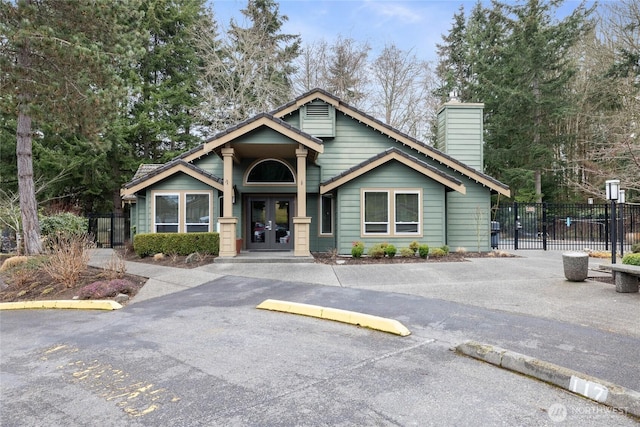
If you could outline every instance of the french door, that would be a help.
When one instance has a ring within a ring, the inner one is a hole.
[[[292,250],[293,244],[292,228],[291,226],[293,210],[293,198],[289,197],[275,197],[249,197],[247,205],[249,210],[246,216],[248,221],[247,226],[247,249],[252,250]]]

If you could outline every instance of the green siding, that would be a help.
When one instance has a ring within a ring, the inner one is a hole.
[[[213,153],[212,153],[199,159],[194,160],[192,163],[203,170],[216,176],[222,178],[223,172],[223,161],[220,157]]]
[[[438,144],[447,154],[456,159],[479,171],[483,171],[483,104],[446,103],[438,113]]]
[[[351,181],[340,188],[337,193],[338,211],[340,216],[336,226],[338,231],[337,246],[340,254],[350,254],[352,243],[359,240],[364,242],[366,249],[376,243],[389,242],[399,247],[406,247],[414,240],[434,246],[441,246],[445,243],[444,196],[444,186],[397,162],[393,161],[383,165],[368,173]],[[423,236],[370,236],[362,237],[361,232],[361,188],[372,188],[407,189],[422,188],[422,220]]]
[[[447,193],[447,243],[452,251],[462,247],[469,251],[490,251],[490,194],[489,190],[468,179],[465,183],[467,191],[465,195],[455,192]]]

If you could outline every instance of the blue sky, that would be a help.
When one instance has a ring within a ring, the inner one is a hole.
[[[413,50],[419,58],[436,62],[436,44],[442,41],[441,35],[446,34],[451,27],[453,16],[463,4],[466,14],[474,7],[476,0],[324,0],[279,0],[281,14],[287,15],[289,19],[282,30],[286,33],[300,34],[304,44],[321,38],[331,42],[339,35],[361,41],[368,41],[372,49],[372,55],[381,50],[386,43],[394,43],[403,50]],[[240,23],[244,22],[240,12],[247,4],[247,0],[213,0],[212,3],[220,27],[226,27],[232,16]],[[566,0],[559,12],[559,18],[569,13],[581,3],[577,0]]]

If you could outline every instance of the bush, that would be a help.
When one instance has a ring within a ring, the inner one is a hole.
[[[138,256],[142,258],[158,253],[173,254],[185,256],[195,252],[218,255],[219,251],[219,233],[213,233],[203,232],[201,233],[148,233],[135,235],[133,242],[134,250]]]
[[[9,258],[8,258],[4,261],[0,267],[0,272],[8,270],[27,263],[29,259],[27,256],[14,256]]]
[[[444,249],[440,248],[435,248],[430,252],[431,256],[436,257],[443,257],[447,255],[447,254]]]
[[[383,244],[374,244],[368,251],[368,256],[372,258],[383,258],[385,254],[385,250],[382,245]]]
[[[631,246],[631,252],[634,253],[640,253],[640,242],[636,243]]]
[[[413,249],[409,247],[404,247],[400,249],[400,256],[403,257],[414,257],[416,251]]]
[[[90,259],[90,250],[96,246],[87,234],[62,233],[48,237],[46,246],[51,249],[47,260],[42,266],[43,270],[57,283],[68,287],[72,287],[80,276],[80,274],[86,270]]]
[[[448,245],[444,245],[439,248],[445,253],[443,254],[448,255],[450,252],[450,247],[449,249]]]
[[[420,246],[419,244],[418,250],[419,256],[422,258],[427,258],[427,257],[429,253],[429,246],[426,244],[421,244]]]
[[[392,244],[387,244],[385,248],[384,249],[385,253],[389,258],[393,258],[396,254],[397,252],[397,248]]]
[[[352,257],[356,258],[360,258],[364,252],[364,243],[360,241],[356,241],[358,242],[353,242],[351,251]]]
[[[628,254],[623,257],[622,262],[624,264],[631,265],[640,266],[640,253],[630,253],[632,254]]]
[[[60,213],[44,217],[40,220],[41,232],[43,237],[54,236],[58,234],[73,234],[80,235],[88,232],[88,219],[71,213]]]
[[[412,250],[414,254],[418,251],[420,245],[418,241],[412,241],[409,245],[409,249],[411,249]]]
[[[94,282],[81,288],[78,295],[80,299],[97,299],[109,297],[113,297],[120,293],[131,294],[135,288],[134,284],[127,280],[121,279],[115,279],[108,281],[100,281]]]

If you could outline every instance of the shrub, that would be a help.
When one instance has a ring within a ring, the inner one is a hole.
[[[43,237],[53,236],[59,234],[73,234],[80,235],[88,232],[88,219],[74,214],[64,212],[66,213],[60,213],[44,217],[40,220],[41,232]]]
[[[385,251],[382,245],[383,244],[374,244],[368,251],[367,255],[372,258],[380,258],[384,257],[385,253]]]
[[[623,257],[622,262],[624,264],[631,265],[640,266],[640,253],[630,253],[632,254],[628,254]]]
[[[0,267],[0,272],[8,270],[21,265],[25,264],[30,259],[26,256],[15,256],[8,258],[4,261]]]
[[[68,287],[72,287],[79,277],[82,272],[86,270],[90,257],[90,250],[96,246],[86,233],[84,234],[62,233],[54,236],[50,236],[47,242],[47,247],[51,248],[47,261],[42,266],[43,270],[50,275],[53,280],[57,283]]]
[[[413,251],[414,255],[418,250],[420,245],[418,241],[412,241],[409,245],[409,248]]]
[[[439,248],[445,253],[443,254],[448,255],[450,252],[450,247],[449,249],[448,245],[444,245]]]
[[[360,241],[358,241],[352,243],[352,247],[351,251],[352,257],[356,258],[360,258],[364,252],[364,243]]]
[[[387,244],[385,248],[384,249],[385,253],[389,258],[393,258],[396,254],[397,252],[397,248],[392,244]]]
[[[640,242],[636,243],[631,246],[631,252],[634,253],[640,253]]]
[[[133,244],[135,253],[141,258],[158,253],[171,254],[175,254],[185,256],[195,252],[218,255],[219,251],[219,233],[214,233],[203,232],[201,233],[152,233],[138,234],[134,236]]]
[[[400,249],[400,256],[403,257],[414,257],[415,255],[415,250],[409,247],[404,247]]]
[[[126,270],[126,262],[120,254],[116,251],[114,251],[111,257],[103,267],[103,276],[109,279],[120,279],[125,276]]]
[[[427,257],[429,253],[429,246],[426,244],[421,244],[420,246],[419,244],[418,250],[419,256],[422,258],[427,258]]]
[[[435,248],[430,252],[431,256],[436,257],[443,257],[447,255],[447,254],[444,249],[440,248]]]
[[[115,296],[120,293],[129,294],[133,293],[135,286],[132,282],[122,279],[116,279],[108,281],[100,281],[94,282],[81,288],[78,295],[80,299],[97,299]]]

